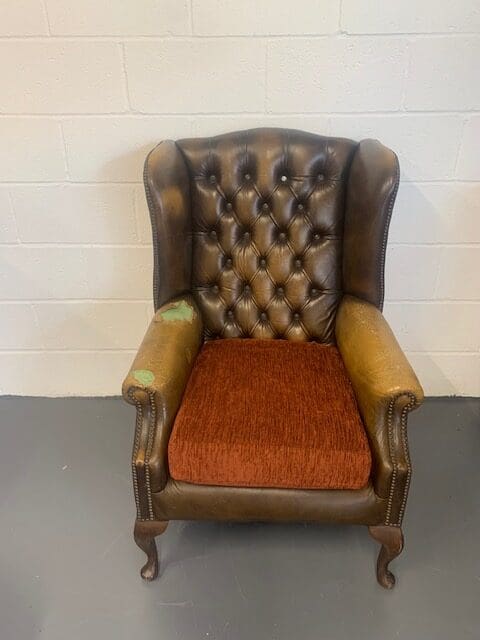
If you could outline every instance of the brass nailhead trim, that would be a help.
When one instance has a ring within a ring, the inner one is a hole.
[[[385,288],[384,273],[385,269],[386,249],[387,244],[389,227],[395,201],[399,187],[400,176],[400,172],[398,159],[395,155],[395,183],[392,191],[389,197],[387,212],[385,223],[383,236],[379,271],[378,275],[380,283],[380,302],[379,309],[383,310]]]
[[[136,409],[136,419],[134,443],[132,457],[132,471],[134,494],[137,512],[137,519],[141,521],[154,520],[153,504],[152,500],[151,479],[149,461],[153,445],[156,428],[156,411],[155,396],[153,392],[148,391],[149,405],[150,410],[147,439],[147,443],[145,459],[145,485],[148,510],[148,514],[146,518],[142,511],[140,500],[140,490],[138,482],[138,475],[136,465],[136,461],[138,456],[140,441],[144,420],[143,404],[135,398],[134,388],[130,388],[127,393],[135,405]]]
[[[131,462],[132,470],[133,483],[135,503],[136,503],[137,519],[142,519],[139,496],[138,479],[136,465],[136,461],[138,454],[141,430],[143,423],[143,408],[140,402],[136,399],[132,387],[128,391],[128,395],[135,405],[136,409],[135,434],[134,439],[134,443]]]
[[[143,180],[150,220],[152,229],[153,243],[153,260],[154,264],[153,275],[153,288],[154,308],[156,312],[159,305],[159,266],[158,243],[158,233],[156,219],[156,210],[148,183],[148,163],[150,155],[155,151],[156,147],[150,151],[145,161],[143,173]]]
[[[403,518],[409,489],[412,471],[408,448],[407,425],[407,417],[409,412],[414,408],[417,403],[415,396],[411,393],[407,392],[403,392],[393,397],[389,404],[387,413],[388,427],[388,435],[389,451],[393,467],[389,496],[388,498],[385,525],[390,526],[400,526]],[[394,495],[395,495],[397,476],[397,462],[393,453],[394,449],[393,442],[393,416],[394,406],[399,397],[406,396],[410,399],[401,411],[401,439],[407,467],[407,475],[404,486],[402,500],[399,512],[397,523],[390,523]]]

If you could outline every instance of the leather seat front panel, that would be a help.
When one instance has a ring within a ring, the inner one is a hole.
[[[262,521],[312,521],[359,524],[380,524],[383,520],[387,502],[376,495],[370,482],[365,488],[356,490],[313,490],[237,487],[229,487],[196,485],[169,479],[163,491],[154,493],[152,499],[155,515],[160,520],[193,520]]]

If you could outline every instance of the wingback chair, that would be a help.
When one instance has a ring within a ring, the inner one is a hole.
[[[399,180],[399,167],[395,154],[375,140],[354,141],[283,129],[264,128],[205,138],[161,142],[146,158],[144,180],[153,233],[155,314],[125,381],[122,395],[137,408],[132,467],[137,515],[133,537],[148,558],[140,573],[148,581],[159,574],[155,536],[164,532],[169,520],[310,521],[364,524],[381,547],[377,564],[377,580],[388,589],[396,582],[387,565],[403,548],[402,524],[411,475],[406,429],[408,413],[424,399],[421,386],[383,316],[384,268],[388,228]]]

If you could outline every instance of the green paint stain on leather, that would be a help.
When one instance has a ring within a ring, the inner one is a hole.
[[[147,386],[154,382],[155,377],[152,371],[143,369],[139,369],[141,370],[136,370],[132,371],[132,374],[135,379],[143,385]]]
[[[176,321],[180,320],[187,321],[191,322],[193,317],[193,309],[188,303],[184,301],[177,302],[168,309],[164,311],[160,314],[163,320],[168,321]]]

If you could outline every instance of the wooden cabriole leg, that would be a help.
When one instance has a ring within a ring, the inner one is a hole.
[[[159,564],[155,537],[165,532],[169,521],[148,521],[136,520],[134,530],[134,537],[136,544],[147,554],[147,561],[140,572],[143,579],[150,581],[154,580],[158,576]]]
[[[387,589],[391,589],[395,584],[395,577],[389,569],[389,563],[399,555],[403,548],[404,542],[402,530],[399,526],[393,526],[380,525],[369,527],[369,533],[374,539],[382,545],[378,556],[377,565],[377,579],[380,585]]]

